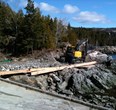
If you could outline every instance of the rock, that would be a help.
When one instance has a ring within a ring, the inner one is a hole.
[[[89,70],[85,71],[84,70],[80,71],[79,72],[79,73],[72,74],[68,81],[68,86],[67,84],[68,89],[72,89],[71,88],[78,93],[80,91],[86,92],[99,91],[106,90],[113,86],[115,83],[116,76],[113,75],[110,70],[105,69],[105,67],[103,68],[102,64],[101,66],[101,70],[100,68],[100,64],[99,66]]]
[[[72,97],[73,93],[69,90],[63,90],[58,93],[64,94],[68,96],[71,95]]]
[[[20,81],[21,79],[23,83],[33,86],[37,86],[37,80],[36,82],[35,78],[29,77],[26,75],[20,79]]]
[[[47,90],[48,88],[47,76],[40,75],[42,76],[34,78],[36,79],[38,85],[39,84],[40,85],[42,90]]]
[[[112,60],[112,57],[102,53],[98,51],[96,51],[89,53],[86,57],[86,61],[96,61],[100,63],[107,62]]]
[[[111,54],[116,54],[116,46],[104,46],[100,47],[96,50],[98,50],[104,53]]]
[[[103,53],[110,54],[116,54],[116,46],[100,46],[102,47],[98,47],[97,50]]]
[[[112,103],[105,103],[105,105],[104,106],[108,108],[113,108],[113,107]]]
[[[53,83],[53,79],[49,76],[47,79],[48,84],[50,87]]]
[[[101,79],[96,75],[92,75],[90,78],[91,82],[97,87],[100,89],[106,90],[105,86],[103,85]]]
[[[20,58],[19,61],[23,61],[24,62],[29,60],[26,58]]]
[[[38,86],[41,90],[42,88],[42,83],[38,81],[37,82],[37,88]]]
[[[12,76],[8,79],[19,82],[21,77],[20,75],[16,76]]]
[[[67,86],[68,85],[66,81],[65,81],[59,86],[61,90],[65,90]]]
[[[54,74],[52,74],[51,77],[52,77],[54,82],[60,82],[60,79],[58,78],[59,77]]]
[[[111,88],[106,90],[106,93],[110,95],[110,96],[114,96],[116,98],[116,85],[115,85]],[[116,101],[116,99],[114,100]]]

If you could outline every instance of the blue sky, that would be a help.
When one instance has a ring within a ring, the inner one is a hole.
[[[42,14],[44,15],[48,15],[49,14],[52,18],[57,17],[59,19],[64,20],[62,21],[66,24],[70,22],[71,26],[78,27],[97,27],[102,28],[102,27],[106,28],[111,27],[116,27],[116,16],[115,12],[116,8],[116,0],[34,0],[35,6],[40,8]],[[24,9],[27,3],[27,0],[3,0],[6,1],[12,8],[12,9],[16,11],[20,9]]]

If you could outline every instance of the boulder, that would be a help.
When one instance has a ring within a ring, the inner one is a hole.
[[[104,67],[106,66],[102,66],[102,64],[101,63],[98,67],[97,65],[95,68],[85,71],[87,70],[79,70],[77,74],[75,71],[75,73],[71,75],[68,81],[67,89],[71,89],[72,90],[76,93],[80,93],[80,90],[82,94],[84,94],[91,91],[91,92],[95,91],[97,92],[104,91],[111,88],[114,85],[116,85],[115,80],[116,82],[116,78],[115,75],[111,73],[111,71]]]
[[[107,62],[112,60],[112,57],[107,55],[108,54],[104,54],[98,51],[96,51],[89,53],[86,57],[86,61],[96,61],[100,63]]]

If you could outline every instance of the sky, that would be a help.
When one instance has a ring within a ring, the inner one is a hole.
[[[64,22],[64,24],[66,24],[70,23],[71,26],[76,27],[85,27],[94,28],[92,27],[99,28],[107,28],[116,27],[116,16],[115,12],[116,8],[116,0],[34,0],[35,7],[39,7],[42,14],[43,15],[49,15],[53,18],[56,17]],[[19,9],[23,9],[24,13],[25,12],[24,7],[26,6],[27,2],[27,0],[2,0],[8,3],[14,11],[18,11]]]

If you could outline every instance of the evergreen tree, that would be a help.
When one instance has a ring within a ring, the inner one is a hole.
[[[17,24],[16,31],[17,29],[16,33],[16,37],[15,44],[14,43],[15,47],[14,45],[15,49],[14,54],[19,54],[23,51],[24,47],[23,49],[24,46],[22,42],[23,42],[24,38],[24,26],[23,28],[24,24],[24,15],[22,10],[19,10],[16,16],[17,16]]]
[[[33,42],[35,38],[34,35],[35,37],[32,27],[34,20],[35,9],[34,5],[34,1],[30,0],[28,0],[27,6],[25,8],[27,13],[26,14],[24,20],[24,29],[25,27],[24,31],[24,35],[25,33],[23,42],[24,46],[24,50],[25,48],[27,52],[27,54],[30,50],[33,54],[33,48],[34,50],[33,45],[34,47],[34,42]]]
[[[9,51],[10,53],[12,50],[12,46],[14,38],[12,37],[16,37],[14,35],[13,19],[15,18],[15,12],[13,12],[11,8],[4,2],[0,1],[0,47],[4,49],[6,53],[7,52]]]
[[[29,15],[33,15],[35,11],[34,2],[33,0],[28,0],[27,6],[25,8],[28,15],[29,17]]]
[[[68,34],[67,39],[68,37],[68,42],[72,44],[72,45],[76,45],[77,41],[77,36],[74,30],[71,28],[70,23],[69,23],[67,27],[68,29]]]

